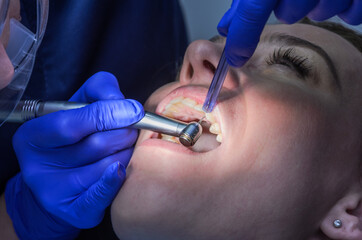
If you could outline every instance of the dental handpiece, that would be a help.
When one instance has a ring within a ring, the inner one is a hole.
[[[160,133],[173,136],[178,137],[181,144],[187,147],[190,147],[194,145],[202,134],[202,128],[199,122],[195,122],[187,123],[165,117],[146,111],[144,117],[138,122],[130,126],[139,129],[151,130]],[[6,120],[9,122],[23,122],[54,112],[62,110],[67,110],[85,107],[87,103],[68,102],[60,101],[51,101],[29,100],[20,101],[15,109]],[[2,114],[0,113],[0,119]]]

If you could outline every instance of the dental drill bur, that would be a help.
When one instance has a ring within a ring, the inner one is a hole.
[[[132,125],[133,128],[151,130],[160,133],[173,136],[178,137],[181,144],[187,147],[193,146],[202,134],[201,120],[198,122],[187,123],[165,117],[146,111],[144,117],[138,122]],[[9,122],[22,122],[54,112],[62,110],[67,110],[79,108],[87,106],[87,103],[68,102],[58,101],[25,100],[20,102],[10,116],[5,120]],[[6,116],[0,112],[0,119],[3,119],[2,115]]]

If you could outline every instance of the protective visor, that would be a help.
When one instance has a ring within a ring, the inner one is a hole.
[[[36,32],[35,34],[14,18],[9,18],[9,9],[11,9],[12,0],[0,0],[0,34],[3,46],[6,45],[6,53],[11,62],[14,71],[12,76],[7,80],[5,74],[0,75],[0,81],[2,81],[0,92],[0,127],[14,109],[20,100],[25,90],[31,75],[35,60],[36,53],[42,40],[44,35],[48,17],[49,4],[48,0],[37,0],[36,12],[37,20]],[[0,54],[4,54],[0,50]],[[1,70],[0,73],[4,73]]]

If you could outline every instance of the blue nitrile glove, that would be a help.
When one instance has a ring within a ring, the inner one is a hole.
[[[358,0],[268,0],[234,0],[230,8],[225,14],[218,25],[218,30],[221,35],[227,37],[225,49],[225,53],[228,63],[233,66],[238,67],[242,66],[253,54],[258,43],[262,31],[272,11],[274,10],[276,17],[283,22],[291,24],[296,22],[307,16],[314,20],[321,21],[337,15],[350,24],[358,24],[362,23],[362,1]]]
[[[137,130],[126,127],[140,120],[144,114],[142,105],[136,101],[125,99],[119,89],[117,81],[113,75],[104,72],[100,72],[91,77],[74,95],[69,101],[84,102],[95,102],[83,108],[56,112],[29,121],[22,125],[14,135],[13,144],[21,169],[22,178],[26,184],[21,184],[24,188],[28,186],[30,190],[28,195],[32,194],[37,204],[47,213],[41,213],[32,217],[28,212],[35,214],[33,210],[29,209],[34,203],[29,204],[25,201],[14,199],[10,196],[6,196],[7,200],[20,203],[7,210],[22,214],[24,218],[31,217],[34,224],[48,225],[53,222],[58,226],[60,221],[66,223],[64,229],[68,230],[70,225],[79,228],[90,228],[95,226],[102,220],[104,211],[110,204],[120,188],[125,178],[125,171],[131,156],[137,135]],[[28,221],[18,220],[10,215],[19,236],[27,235],[26,231],[32,231],[30,226],[21,226]],[[57,226],[53,236],[57,236],[60,227]],[[39,215],[40,221],[49,221],[45,223],[37,223]],[[51,216],[47,220],[43,216],[47,214]],[[52,235],[45,238],[51,239]]]

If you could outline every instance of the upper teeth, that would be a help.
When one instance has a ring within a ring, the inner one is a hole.
[[[192,108],[195,106],[196,106],[197,102],[189,98],[185,98],[180,102],[183,103],[185,105],[186,105]]]
[[[212,123],[216,122],[215,117],[212,113],[206,113],[205,115],[207,120],[211,122]]]
[[[220,127],[218,123],[215,123],[211,124],[211,125],[209,129],[210,132],[214,134],[220,134],[221,132]]]
[[[162,114],[168,117],[175,118],[182,120],[188,120],[185,118],[189,118],[190,114],[196,118],[201,119],[205,115],[206,119],[211,123],[209,130],[212,133],[217,135],[216,140],[221,143],[222,139],[222,134],[221,129],[219,124],[216,120],[216,116],[212,113],[204,113],[202,109],[202,105],[198,104],[195,100],[180,96],[171,100],[165,108]],[[162,136],[164,140],[176,140],[166,137]]]

